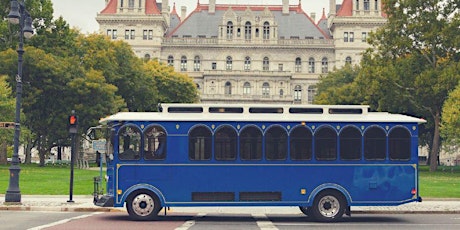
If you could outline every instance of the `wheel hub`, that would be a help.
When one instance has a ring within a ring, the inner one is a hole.
[[[147,216],[151,213],[153,212],[155,205],[154,206],[154,201],[152,197],[146,194],[138,194],[133,200],[132,206],[133,210],[137,215],[142,216]]]

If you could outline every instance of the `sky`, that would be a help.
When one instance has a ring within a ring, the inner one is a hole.
[[[55,18],[62,16],[70,25],[72,27],[78,28],[83,33],[89,33],[98,32],[99,26],[95,19],[98,13],[102,11],[105,7],[105,0],[51,0],[53,4]],[[303,10],[308,14],[312,12],[316,12],[316,22],[321,17],[323,8],[325,8],[327,16],[329,5],[329,0],[301,0]],[[266,4],[273,5],[281,5],[283,0],[216,0],[216,4],[241,4],[262,5]],[[176,3],[176,10],[179,15],[181,14],[181,6],[187,6],[187,15],[195,9],[198,0],[168,0],[172,10],[173,3]],[[300,0],[289,0],[290,5],[297,5]],[[208,4],[210,0],[199,0],[201,4]],[[156,1],[161,2],[161,0]]]

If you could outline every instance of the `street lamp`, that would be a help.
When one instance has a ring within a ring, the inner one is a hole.
[[[29,38],[33,35],[32,20],[29,13],[26,9],[25,4],[25,0],[20,1],[16,0],[11,0],[11,7],[8,19],[11,24],[19,24],[20,29],[19,34],[19,46],[17,50],[18,56],[18,73],[16,77],[16,102],[15,121],[14,144],[14,149],[10,169],[9,167],[10,175],[9,186],[5,195],[5,202],[14,202],[21,203],[21,195],[19,187],[19,174],[20,170],[19,163],[19,157],[18,152],[19,148],[20,126],[20,112],[21,108],[22,86],[22,73],[23,55],[24,51],[23,47],[24,37]]]

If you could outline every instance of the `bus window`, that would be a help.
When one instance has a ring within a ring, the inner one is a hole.
[[[290,155],[292,160],[311,160],[312,156],[312,134],[310,130],[304,126],[299,126],[294,129],[291,133],[290,138]]]
[[[288,153],[287,144],[287,135],[286,131],[282,128],[278,126],[275,126],[268,129],[265,135],[265,151],[266,155],[265,156],[267,160],[285,160],[287,157],[287,151]]]
[[[325,128],[321,128],[315,132],[315,156],[317,160],[336,160],[337,158],[337,135],[335,131],[331,128],[329,127],[323,127]]]
[[[386,135],[384,130],[378,127],[371,127],[365,131],[364,136],[364,154],[365,160],[385,160],[386,156],[387,147],[386,144]]]
[[[262,132],[258,128],[251,126],[242,130],[240,136],[240,158],[243,160],[261,160],[262,156]]]
[[[397,128],[392,129],[389,134],[389,152],[390,160],[409,160],[411,155],[411,137],[409,131],[406,129],[401,127],[397,127]]]
[[[190,160],[210,160],[211,158],[212,146],[212,135],[209,129],[203,126],[197,126],[190,131],[189,136],[189,156]]]
[[[118,153],[119,159],[124,160],[136,160],[140,159],[140,155],[141,135],[140,130],[135,126],[129,125],[131,126],[126,126],[120,129],[118,137],[119,136],[118,140],[119,146]]]
[[[228,126],[225,126],[218,129],[215,134],[214,151],[216,160],[224,160],[222,161],[229,160],[236,160],[237,150],[237,135],[236,131],[232,128]]]
[[[161,160],[165,159],[166,155],[166,133],[164,129],[162,127],[158,126],[152,126],[147,129],[144,133],[144,159],[149,160]]]
[[[356,127],[345,127],[341,132],[339,137],[340,143],[340,156],[341,160],[360,160],[361,156],[361,148],[362,144],[361,133]]]

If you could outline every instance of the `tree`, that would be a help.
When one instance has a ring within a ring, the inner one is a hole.
[[[6,80],[7,76],[0,76],[0,122],[7,122],[14,121],[15,111],[15,99],[11,95],[12,91],[8,84]],[[7,146],[11,145],[13,140],[13,132],[10,130],[15,130],[13,129],[9,130],[5,129],[0,129],[0,164],[7,164]]]
[[[441,133],[444,139],[447,143],[455,145],[459,145],[460,137],[460,81],[455,90],[449,93],[449,96],[444,105],[442,113],[443,113],[442,120]]]

